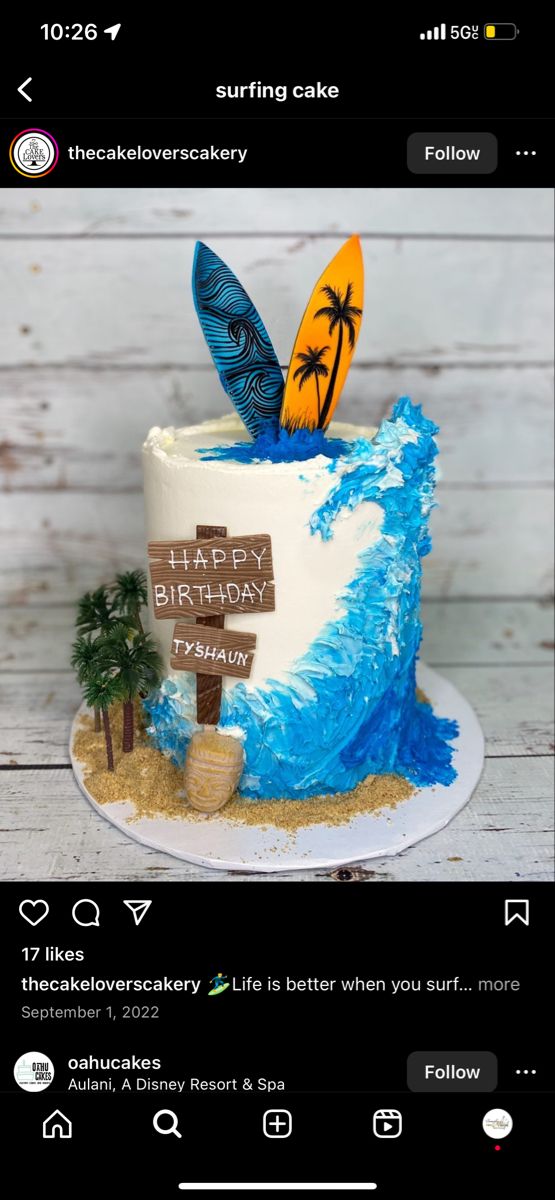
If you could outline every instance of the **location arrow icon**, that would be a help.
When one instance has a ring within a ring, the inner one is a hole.
[[[105,33],[110,34],[112,40],[116,40],[115,39],[121,27],[121,23],[119,23],[107,28],[102,31]]]
[[[132,913],[136,926],[140,924],[145,915],[152,903],[152,900],[124,900],[123,903]]]

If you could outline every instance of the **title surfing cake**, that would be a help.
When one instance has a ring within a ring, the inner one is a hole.
[[[453,781],[452,758],[456,724],[436,717],[426,698],[417,694],[415,671],[422,630],[419,612],[422,560],[431,548],[428,524],[433,502],[437,428],[406,396],[376,430],[332,421],[356,345],[363,310],[363,270],[360,241],[354,236],[343,246],[317,282],[299,328],[286,380],[259,312],[230,268],[209,248],[198,242],[193,269],[194,304],[222,385],[237,413],[183,428],[151,428],[143,447],[150,630],[162,660],[162,682],[145,700],[151,743],[185,770],[186,796],[195,807],[210,810],[226,802],[235,790],[254,801],[277,798],[287,801],[348,792],[369,775],[397,773],[418,787]]]

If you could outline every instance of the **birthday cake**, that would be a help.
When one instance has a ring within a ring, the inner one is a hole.
[[[417,693],[415,671],[422,630],[419,613],[422,559],[431,549],[428,525],[434,490],[437,427],[406,396],[376,430],[331,421],[356,343],[362,315],[362,261],[358,239],[352,237],[329,264],[315,287],[295,341],[286,383],[267,332],[254,305],[233,273],[209,248],[198,243],[192,278],[197,312],[223,386],[238,413],[184,428],[151,428],[143,447],[150,627],[163,662],[162,684],[145,700],[152,743],[181,767],[199,735],[219,734],[221,745],[239,745],[238,792],[253,799],[300,799],[349,791],[369,775],[397,773],[417,786],[452,782],[454,722],[437,718],[426,699]],[[209,752],[204,762],[208,777],[218,767]]]

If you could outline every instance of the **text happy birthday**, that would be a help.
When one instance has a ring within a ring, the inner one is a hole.
[[[275,603],[271,541],[268,535],[248,535],[244,537],[149,544],[150,568],[155,617],[164,618],[188,612],[192,615],[199,615],[208,610],[215,613],[259,611],[273,611]]]

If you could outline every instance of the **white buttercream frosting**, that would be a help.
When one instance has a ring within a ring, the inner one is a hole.
[[[205,459],[200,452],[241,442],[248,443],[253,442],[242,421],[234,414],[193,425],[179,428],[154,426],[149,432],[143,446],[143,450],[171,460],[171,465],[178,469],[192,464],[201,469],[242,472],[246,469],[258,473],[269,472],[273,475],[284,473],[288,474],[307,473],[329,465],[330,460],[322,454],[301,462],[274,462],[266,461],[247,463],[236,461],[232,459],[216,460]],[[338,422],[332,422],[328,431],[330,437],[351,441],[360,437],[372,439],[377,431],[375,427],[364,427]]]
[[[330,475],[330,459],[322,455],[300,462],[247,462],[202,458],[198,452],[250,439],[241,421],[234,415],[179,429],[153,427],[143,446],[145,493],[146,541],[195,539],[197,524],[226,526],[229,536],[264,533],[271,535],[276,589],[276,610],[269,613],[226,614],[226,627],[258,634],[250,685],[264,685],[273,679],[284,679],[295,660],[302,656],[326,623],[339,615],[338,597],[355,574],[358,554],[378,540],[383,511],[374,501],[352,511],[345,511],[337,522],[333,539],[327,541],[309,535],[308,522],[313,512],[324,502],[335,479],[345,470],[341,459],[333,461],[334,476]],[[151,620],[151,629],[163,654],[165,674],[170,676],[169,659],[174,620]],[[328,435],[348,441],[372,438],[377,430],[332,422]],[[223,681],[224,688],[232,688],[237,681],[227,676]]]

